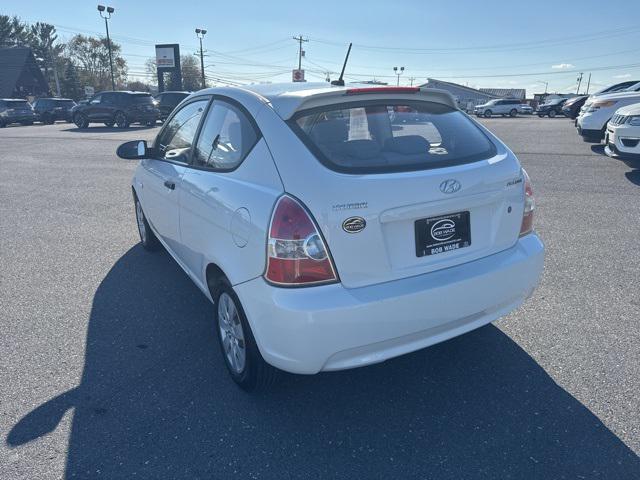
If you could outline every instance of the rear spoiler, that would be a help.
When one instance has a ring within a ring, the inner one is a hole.
[[[318,89],[317,93],[313,93],[313,90],[305,90],[298,92],[291,92],[280,96],[271,102],[274,109],[284,120],[289,120],[297,111],[323,106],[351,102],[356,97],[364,96],[372,100],[419,100],[442,104],[458,110],[457,100],[448,91],[432,88],[410,87],[360,87],[339,87]]]

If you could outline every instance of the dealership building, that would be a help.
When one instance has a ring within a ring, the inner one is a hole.
[[[0,48],[0,98],[23,98],[44,96],[49,94],[49,89],[43,74],[37,64],[31,49],[18,47],[12,48]]]
[[[420,86],[426,88],[435,88],[448,91],[453,95],[461,109],[468,111],[472,111],[475,106],[483,104],[491,100],[496,99],[510,98],[521,100],[524,104],[526,97],[526,89],[508,89],[486,88],[476,89],[455,83],[429,78],[427,82]]]

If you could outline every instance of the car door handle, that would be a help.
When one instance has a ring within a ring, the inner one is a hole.
[[[167,180],[164,182],[164,186],[171,190],[174,190],[175,188],[175,183],[169,180]]]

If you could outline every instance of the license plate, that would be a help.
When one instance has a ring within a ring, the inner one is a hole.
[[[467,247],[471,245],[470,225],[470,213],[467,211],[421,219],[415,221],[415,230],[416,252],[417,257],[439,254]]]

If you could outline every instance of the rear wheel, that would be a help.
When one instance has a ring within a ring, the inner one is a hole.
[[[516,109],[512,109],[509,113],[509,116],[513,118],[514,116],[515,118],[517,114],[517,110]]]
[[[76,113],[73,119],[76,126],[81,129],[85,129],[89,126],[89,122],[87,116],[81,113]]]
[[[489,109],[488,109],[484,111],[484,117],[487,118],[491,118],[492,115],[492,111]]]
[[[554,110],[550,110],[549,113],[549,118],[553,118],[556,117],[557,112]]]
[[[42,120],[41,120],[43,124],[51,125],[51,124],[55,123],[55,122],[51,114],[46,113],[42,115]]]
[[[265,362],[260,353],[240,302],[237,296],[229,284],[223,280],[212,290],[215,307],[216,329],[224,361],[232,378],[239,387],[246,391],[264,390],[273,384],[279,371]]]
[[[147,250],[154,251],[160,247],[160,243],[149,225],[137,196],[134,196],[136,218],[138,230],[142,246]]]
[[[114,116],[114,122],[117,127],[122,129],[127,128],[128,128],[130,124],[129,120],[124,112],[117,112]]]

